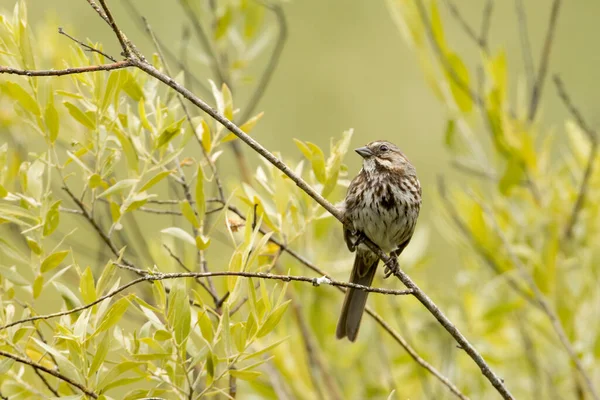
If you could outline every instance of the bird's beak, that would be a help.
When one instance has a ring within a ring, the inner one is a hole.
[[[367,158],[373,155],[373,153],[369,148],[365,146],[366,147],[362,147],[355,149],[355,152],[359,154],[361,157],[366,158]]]

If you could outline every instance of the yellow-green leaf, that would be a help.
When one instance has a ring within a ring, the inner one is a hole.
[[[67,109],[70,115],[77,121],[90,130],[94,130],[96,126],[95,122],[85,113],[75,105],[72,102],[64,101],[63,103]]]
[[[98,195],[97,198],[101,198],[105,197],[122,192],[124,190],[130,188],[138,182],[138,179],[125,179],[117,182],[105,191]]]
[[[47,104],[44,113],[44,120],[48,133],[51,143],[55,142],[58,136],[60,123],[59,118],[58,112],[55,107],[52,93],[49,94],[49,100]]]
[[[117,324],[126,311],[130,303],[128,297],[123,297],[115,302],[103,315],[99,326],[94,334],[96,335],[100,333],[109,329],[116,324]]]
[[[239,379],[241,379],[247,381],[251,381],[259,377],[260,377],[261,373],[258,371],[254,371],[236,370],[232,369],[229,371],[230,375],[231,375]]]
[[[252,117],[242,125],[240,127],[241,130],[248,134],[251,132],[254,127],[263,116],[265,112],[262,112],[256,115],[257,116]]]
[[[205,250],[210,244],[210,238],[203,235],[198,235],[197,237],[196,235],[195,241],[196,247],[200,250]]]
[[[180,228],[176,227],[171,227],[160,230],[162,231],[160,232],[176,238],[194,246],[196,245],[196,243],[193,237],[187,232]]]
[[[470,86],[469,71],[463,62],[457,54],[450,52],[446,56],[450,69],[455,72],[451,74],[446,70],[446,78],[448,82],[455,101],[460,110],[465,113],[469,113],[473,107],[473,101],[470,92]]]
[[[198,219],[195,214],[193,209],[189,202],[185,201],[181,201],[183,202],[180,202],[180,209],[184,217],[197,229],[201,226]]]
[[[51,254],[45,258],[42,262],[40,270],[43,273],[47,272],[59,266],[69,253],[68,249],[63,251],[59,251]]]
[[[288,300],[277,307],[269,316],[263,325],[262,325],[257,334],[257,337],[262,337],[266,335],[272,331],[280,321],[284,314],[291,300]]]
[[[200,126],[202,130],[201,133],[201,142],[204,149],[208,154],[211,151],[212,147],[212,140],[210,128],[207,122],[203,119],[202,120]]]
[[[61,203],[61,200],[56,200],[51,206],[46,214],[44,221],[43,234],[44,236],[48,236],[53,233],[58,226],[60,221],[60,216],[59,207]]]
[[[234,119],[233,118],[233,103],[232,94],[228,86],[224,83],[222,85],[222,91],[224,106],[224,108],[222,112],[225,117],[230,120]]]
[[[176,136],[181,132],[181,127],[184,121],[185,121],[185,117],[173,123],[164,129],[159,136],[156,143],[156,148],[161,148],[167,144]]]
[[[26,237],[26,240],[27,244],[31,251],[37,255],[40,255],[42,252],[42,250],[38,243],[34,239],[30,237]]]
[[[232,12],[231,7],[227,6],[223,15],[219,16],[214,30],[214,39],[219,40],[227,33],[232,20]]]
[[[508,195],[513,187],[519,184],[524,174],[523,169],[519,161],[514,158],[508,160],[506,169],[504,173],[499,182],[499,188],[500,192],[504,195]]]
[[[173,172],[172,170],[167,170],[169,171],[161,171],[159,172],[144,184],[138,192],[142,192],[146,191],[158,183]]]
[[[96,294],[94,278],[90,267],[88,266],[84,271],[80,279],[80,283],[79,287],[83,300],[87,303],[91,303],[96,300],[97,296]]]
[[[28,93],[25,89],[16,83],[8,81],[6,81],[0,84],[2,91],[14,100],[25,109],[38,117],[41,113],[38,103],[33,96]]]
[[[38,274],[35,279],[32,286],[32,294],[34,299],[37,299],[41,293],[43,289],[44,283],[44,278],[42,274]]]

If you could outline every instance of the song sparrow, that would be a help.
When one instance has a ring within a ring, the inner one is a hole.
[[[371,286],[380,259],[360,241],[363,234],[393,258],[394,262],[407,245],[412,237],[421,206],[421,189],[415,168],[397,146],[387,141],[375,141],[355,150],[363,159],[363,166],[359,173],[350,184],[343,205],[344,215],[355,230],[344,228],[344,238],[350,251],[357,251],[349,282]],[[347,336],[350,341],[355,341],[358,332],[368,293],[359,289],[348,288],[337,327],[336,336],[340,339]]]

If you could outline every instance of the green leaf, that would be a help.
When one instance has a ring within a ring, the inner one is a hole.
[[[447,45],[445,41],[444,33],[442,23],[437,5],[437,1],[431,1],[431,28],[433,35],[434,39],[441,49],[442,53],[447,53]]]
[[[192,245],[192,246],[196,246],[196,243],[193,237],[187,232],[180,228],[176,227],[171,227],[161,230],[161,233],[169,235],[185,242]]]
[[[210,244],[210,238],[203,235],[199,235],[195,237],[195,242],[197,249],[201,250],[205,250]]]
[[[499,182],[499,189],[501,193],[505,196],[509,195],[512,188],[518,185],[523,177],[524,173],[523,169],[520,162],[516,158],[512,158],[508,160],[506,169],[504,173]]]
[[[254,127],[263,116],[265,112],[262,112],[256,115],[257,116],[252,117],[242,125],[240,127],[241,130],[247,134],[251,132]]]
[[[185,121],[185,117],[184,117],[170,125],[162,131],[157,140],[155,147],[160,148],[166,145],[176,136],[181,132],[181,127],[184,121]]]
[[[212,138],[210,128],[207,122],[203,119],[202,118],[200,125],[202,129],[201,134],[200,132],[202,147],[203,145],[204,150],[208,153],[211,151],[212,147]]]
[[[5,81],[0,84],[0,87],[4,93],[10,97],[26,110],[37,116],[41,115],[40,109],[37,101],[24,89],[19,85],[13,82]]]
[[[40,270],[42,274],[43,273],[47,272],[59,266],[69,253],[68,249],[63,251],[59,251],[51,254],[45,258],[42,262]]]
[[[122,89],[126,92],[127,95],[135,101],[138,102],[144,98],[143,90],[142,89],[137,81],[130,71],[125,70],[121,70],[123,75],[122,79],[123,79]]]
[[[455,147],[455,122],[453,119],[449,119],[447,122],[444,136],[445,140],[445,145],[450,149],[454,149]]]
[[[43,232],[43,236],[48,236],[54,232],[58,226],[60,221],[60,216],[59,207],[61,203],[61,200],[56,200],[51,206],[47,212],[44,221]]]
[[[37,299],[41,293],[45,282],[43,275],[39,274],[38,274],[35,279],[32,286],[32,294],[34,299]]]
[[[138,160],[139,162],[138,154],[134,147],[130,137],[123,132],[115,125],[113,128],[113,132],[117,137],[122,149],[126,156],[128,167],[134,171],[138,172]]]
[[[214,337],[214,333],[211,320],[206,311],[198,311],[198,323],[202,336],[208,343],[212,343]]]
[[[163,171],[159,172],[155,175],[143,185],[139,191],[139,192],[143,192],[146,191],[161,181],[175,171],[170,170],[168,171]]]
[[[7,196],[9,192],[8,192],[2,184],[0,184],[0,198],[3,198]]]
[[[450,74],[447,70],[446,75],[452,94],[457,105],[463,113],[469,113],[473,107],[473,101],[469,92],[470,86],[469,71],[463,62],[457,54],[450,52],[448,52],[446,56],[449,66],[454,72],[454,74]]]
[[[64,101],[63,103],[71,116],[85,127],[91,130],[95,130],[96,126],[95,122],[85,113],[75,105],[72,102]]]
[[[49,97],[44,113],[44,120],[48,133],[51,144],[55,142],[58,136],[60,123],[59,116],[58,112],[54,104],[54,96],[50,92]]]
[[[38,243],[34,239],[30,237],[26,237],[26,240],[27,244],[31,251],[37,255],[40,255],[42,252],[42,250]]]
[[[104,363],[110,347],[111,337],[110,333],[106,333],[103,337],[99,344],[96,348],[93,359],[87,374],[88,378],[96,374]]]
[[[30,284],[29,280],[25,279],[22,275],[18,273],[18,270],[14,267],[6,267],[0,264],[0,275],[9,281],[18,286],[29,286]]]
[[[109,77],[106,84],[103,99],[100,108],[101,113],[104,113],[108,107],[114,99],[116,94],[119,90],[120,78],[122,74],[120,70],[115,71],[110,71]]]
[[[197,218],[191,205],[187,201],[183,201],[181,202],[180,203],[180,209],[184,217],[197,229],[201,226],[200,225],[198,218]]]
[[[104,314],[101,321],[99,326],[94,333],[95,336],[100,333],[109,329],[120,321],[121,318],[124,314],[129,306],[130,302],[128,297],[123,297],[115,302]]]
[[[231,375],[239,379],[241,379],[247,381],[251,381],[261,376],[261,372],[257,371],[252,371],[236,370],[233,369],[229,370],[230,375]]]
[[[97,198],[101,198],[105,197],[122,192],[124,190],[130,188],[136,184],[139,180],[137,179],[125,179],[115,183],[115,184],[108,189],[97,196]]]
[[[232,19],[232,12],[231,7],[227,6],[223,15],[219,16],[214,30],[214,39],[219,40],[227,33],[231,23]]]
[[[262,325],[257,334],[257,337],[262,337],[266,335],[272,331],[280,321],[284,314],[291,300],[288,300],[277,307],[269,316],[263,325]]]
[[[233,103],[232,94],[227,84],[223,83],[221,91],[223,95],[224,107],[223,114],[227,119],[232,120],[233,120]]]
[[[170,327],[173,329],[175,341],[180,346],[187,338],[191,330],[191,314],[189,300],[184,285],[180,283],[171,288],[169,295],[167,317]]]
[[[84,271],[81,277],[79,286],[81,295],[82,295],[83,301],[87,303],[91,303],[97,299],[94,278],[90,267],[88,266]]]

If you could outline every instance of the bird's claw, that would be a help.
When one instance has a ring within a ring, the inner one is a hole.
[[[356,238],[353,242],[352,245],[355,249],[356,248],[365,241],[367,237],[366,236],[364,232],[360,231],[356,230],[358,231],[353,232],[353,236],[357,237]]]
[[[389,278],[391,275],[395,275],[399,270],[399,264],[397,259],[395,255],[391,255],[389,260],[385,263],[384,276],[385,279]]]

